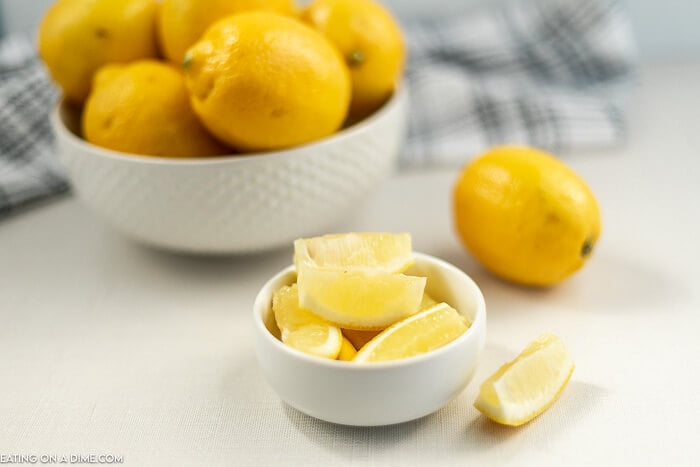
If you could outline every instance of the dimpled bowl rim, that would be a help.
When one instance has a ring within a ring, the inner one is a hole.
[[[186,166],[244,164],[252,158],[259,161],[263,159],[273,160],[281,157],[286,158],[297,153],[304,153],[310,147],[322,147],[336,144],[370,130],[375,123],[390,114],[407,101],[407,85],[400,85],[386,102],[376,111],[361,120],[326,137],[307,143],[279,150],[215,156],[180,158],[133,154],[104,148],[90,143],[67,127],[62,117],[63,109],[70,106],[62,99],[56,104],[50,116],[51,125],[56,132],[60,132],[62,137],[85,150],[103,157],[121,160],[128,160],[137,164]],[[73,106],[69,112],[74,113],[79,111]]]
[[[400,87],[398,92],[376,113],[328,138],[303,146],[249,156],[237,155],[182,159],[134,155],[100,148],[81,139],[77,111],[66,103],[59,105],[53,115],[59,157],[77,196],[91,211],[116,230],[141,243],[173,251],[198,254],[245,254],[278,248],[298,237],[321,233],[343,219],[343,212],[360,205],[394,170],[406,124],[407,93]],[[284,194],[294,189],[292,210],[285,210],[281,228],[267,228],[259,235],[260,229],[270,225],[269,213],[279,212],[280,203],[289,199]],[[304,176],[319,179],[319,184],[303,184]],[[358,177],[361,190],[345,181]],[[130,183],[133,190],[122,189],[121,178]],[[132,185],[139,180],[156,180],[152,183]],[[157,193],[148,187],[158,185]],[[304,209],[300,217],[294,213]],[[213,178],[219,185],[210,184]],[[208,188],[210,197],[203,189]]]

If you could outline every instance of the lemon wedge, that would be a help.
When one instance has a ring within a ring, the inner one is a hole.
[[[427,279],[423,277],[408,276],[403,274],[393,274],[321,269],[302,265],[298,270],[299,305],[309,310],[339,327],[351,329],[382,329],[416,312],[419,308]]]
[[[339,270],[364,271],[370,271],[378,273],[400,273],[409,268],[414,262],[412,251],[411,235],[407,233],[394,234],[390,233],[348,233],[344,234],[334,234],[304,239],[297,239],[294,243],[294,258],[297,268],[302,264],[323,268],[329,268]]]
[[[344,337],[348,339],[355,349],[360,349],[368,342],[378,334],[382,330],[365,330],[345,329],[341,329]],[[439,303],[425,292],[417,311],[421,311]]]
[[[282,342],[296,349],[309,354],[331,359],[336,359],[341,349],[343,338],[340,329],[309,311],[299,306],[297,284],[290,286],[284,286],[274,293],[272,305],[274,316],[281,333]]]
[[[345,233],[295,240],[294,245],[294,260],[297,271],[299,290],[299,305],[340,327],[351,329],[376,330],[382,329],[418,311],[426,284],[426,278],[405,275],[400,273],[413,264],[410,233]]]
[[[443,346],[454,340],[467,331],[470,325],[467,320],[454,309],[445,303],[440,303],[428,308],[390,326],[381,332],[360,349],[355,357],[354,362],[372,362],[399,359],[409,357],[430,351]]]
[[[474,404],[477,409],[490,419],[504,425],[519,426],[533,419],[549,407],[557,398],[568,382],[574,369],[574,364],[561,339],[551,334],[547,333],[528,345],[516,359],[503,365],[481,385],[479,394]]]
[[[424,294],[419,305],[419,307],[418,311],[422,311],[429,308],[433,307],[433,306],[438,304],[439,302],[430,296],[426,293],[424,293]]]
[[[349,361],[353,360],[357,352],[357,351],[353,344],[345,337],[343,337],[340,351],[337,358],[338,360]]]

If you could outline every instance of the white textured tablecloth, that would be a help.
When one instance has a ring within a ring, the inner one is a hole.
[[[405,173],[392,179],[342,230],[411,231],[416,249],[444,258],[469,272],[484,290],[488,309],[488,337],[484,357],[474,381],[457,399],[435,414],[404,425],[375,428],[351,428],[320,422],[286,407],[269,388],[256,365],[251,328],[253,297],[266,278],[290,262],[292,248],[260,256],[214,259],[175,256],[131,244],[98,222],[71,198],[33,210],[0,223],[0,455],[118,455],[127,466],[301,465],[538,465],[543,466],[698,465],[697,435],[700,431],[697,359],[700,354],[700,222],[698,212],[700,169],[700,64],[645,67],[634,107],[629,146],[617,152],[577,155],[565,160],[589,182],[602,207],[604,226],[601,242],[589,265],[570,281],[548,292],[519,288],[497,281],[480,269],[458,244],[451,228],[449,194],[457,171]],[[563,337],[577,364],[572,380],[555,406],[531,423],[516,430],[487,422],[472,406],[479,382],[546,329]]]

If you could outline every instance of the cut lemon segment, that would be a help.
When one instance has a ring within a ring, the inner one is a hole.
[[[309,310],[332,323],[344,328],[353,329],[382,329],[416,312],[421,302],[426,282],[426,277],[417,277],[400,274],[378,274],[359,271],[337,271],[300,265],[297,270],[299,290],[299,305]]]
[[[424,293],[419,306],[419,310],[417,311],[421,311],[429,308],[439,303],[438,301],[434,299],[426,293]]]
[[[348,233],[346,234],[335,234],[303,239],[297,239],[294,243],[295,252],[294,257],[297,268],[302,264],[323,268],[342,270],[355,270],[366,271],[370,270],[383,273],[397,273],[405,271],[415,262],[412,255],[411,236],[407,233],[394,234],[390,233]]]
[[[274,293],[272,305],[274,316],[281,333],[282,342],[294,348],[303,352],[325,358],[336,359],[341,349],[342,337],[340,329],[309,311],[299,306],[298,293],[298,288],[296,284],[290,286],[284,286]]]
[[[382,330],[365,330],[345,329],[341,329],[343,334],[352,344],[356,349],[360,349],[368,342],[378,334]],[[416,312],[424,310],[439,303],[425,292],[420,304]]]
[[[340,351],[337,358],[338,360],[349,361],[353,360],[357,352],[357,351],[353,344],[345,337],[343,337]]]
[[[521,425],[531,420],[548,408],[557,398],[568,382],[574,369],[574,364],[561,339],[551,334],[547,333],[528,345],[516,359],[503,365],[481,385],[480,392],[474,406],[487,417],[499,423],[514,426]]]
[[[394,324],[381,332],[358,351],[354,361],[359,362],[371,362],[400,359],[420,354],[439,348],[451,342],[468,330],[469,322],[453,308],[445,303],[440,303]]]

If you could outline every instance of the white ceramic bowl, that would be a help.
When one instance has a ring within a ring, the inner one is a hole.
[[[278,338],[279,334],[271,308],[272,295],[279,287],[293,283],[296,276],[293,265],[284,269],[268,281],[259,292],[254,305],[254,322],[258,360],[264,375],[275,392],[289,405],[313,417],[335,423],[360,426],[386,425],[408,421],[433,413],[453,399],[467,386],[473,375],[485,342],[486,330],[486,309],[482,293],[476,284],[461,270],[443,261],[428,255],[415,253],[416,263],[407,273],[428,277],[426,290],[435,299],[447,302],[473,322],[467,332],[446,346],[418,356],[389,362],[361,363],[328,360],[304,354],[282,343]]]
[[[285,150],[245,156],[230,156],[201,159],[177,159],[131,155],[104,149],[90,144],[79,137],[79,114],[68,106],[59,103],[51,118],[60,155],[75,192],[88,207],[116,229],[137,240],[168,249],[204,253],[245,253],[269,249],[290,244],[295,238],[313,236],[327,231],[357,208],[391,172],[395,164],[405,128],[407,99],[405,89],[401,88],[382,108],[366,119],[327,138],[310,144]]]

